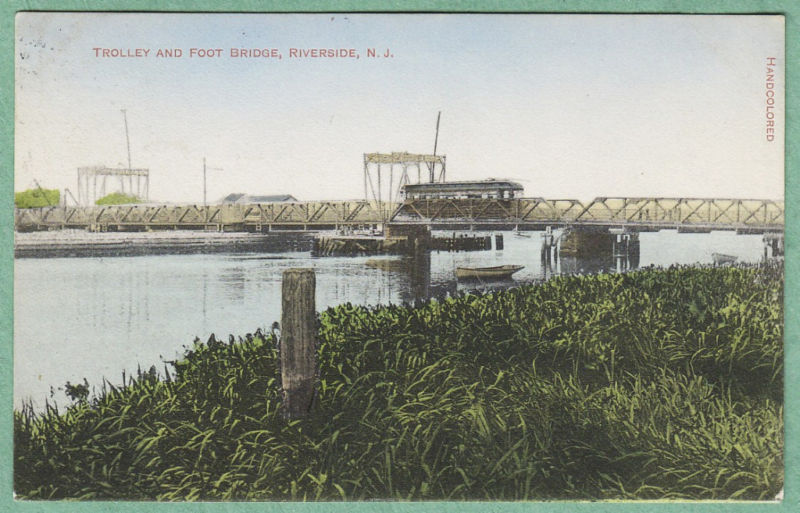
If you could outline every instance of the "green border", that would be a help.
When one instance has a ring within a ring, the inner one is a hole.
[[[288,0],[60,0],[0,0],[0,171],[0,235],[4,243],[0,247],[0,284],[3,292],[0,298],[0,511],[103,512],[107,511],[148,512],[154,510],[187,511],[301,511],[305,512],[344,511],[366,512],[375,510],[396,512],[429,511],[457,512],[626,511],[664,512],[693,511],[725,512],[754,511],[800,511],[800,468],[796,449],[800,440],[800,416],[797,410],[800,380],[800,369],[788,363],[800,362],[797,344],[800,333],[799,275],[796,252],[800,230],[800,209],[795,202],[800,194],[800,159],[800,128],[795,114],[800,90],[795,78],[800,76],[800,3],[796,0],[523,0],[500,1],[460,0],[342,0],[314,0],[299,2]],[[782,504],[713,503],[709,502],[683,503],[481,503],[477,502],[395,503],[198,503],[184,504],[89,502],[15,502],[12,497],[12,417],[13,239],[13,166],[14,14],[23,10],[97,11],[311,12],[315,11],[408,12],[573,12],[596,13],[768,13],[786,16],[786,236],[786,358],[785,389],[787,409],[785,413],[786,439],[786,493]]]

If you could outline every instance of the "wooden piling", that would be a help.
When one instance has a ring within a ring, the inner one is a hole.
[[[285,411],[288,418],[292,419],[304,416],[310,409],[314,393],[316,368],[315,274],[313,269],[305,268],[297,268],[284,271],[282,278],[282,320],[280,362]]]

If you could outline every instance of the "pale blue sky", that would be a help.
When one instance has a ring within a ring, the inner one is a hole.
[[[151,197],[162,201],[202,201],[202,157],[219,170],[209,174],[209,199],[236,191],[267,194],[290,193],[302,199],[361,197],[363,152],[432,152],[436,112],[443,111],[438,153],[447,154],[449,179],[507,177],[522,180],[528,196],[589,199],[595,196],[691,196],[783,198],[783,18],[759,16],[447,15],[214,15],[22,13],[17,17],[16,190],[28,188],[36,177],[44,186],[75,189],[76,167],[100,164],[115,166],[127,160],[120,108],[127,108],[134,166],[151,168]],[[190,47],[246,48],[279,47],[284,60],[242,59],[155,59],[156,48],[182,48],[186,56]],[[779,57],[778,140],[765,141],[765,57]],[[362,54],[359,60],[288,59],[288,47],[325,48],[332,46],[354,47]],[[147,59],[99,59],[92,47],[152,49]],[[366,60],[367,47],[393,50],[393,59]]]

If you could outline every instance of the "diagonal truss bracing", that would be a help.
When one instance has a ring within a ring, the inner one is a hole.
[[[420,222],[434,224],[487,223],[620,226],[635,229],[699,228],[710,229],[744,229],[773,230],[782,229],[784,222],[784,205],[783,201],[709,198],[597,198],[585,204],[575,200],[551,200],[539,198],[511,199],[430,199],[408,200],[401,205],[392,217],[393,222]]]
[[[381,217],[375,202],[359,201],[321,201],[317,202],[294,202],[290,203],[210,205],[128,205],[93,207],[53,207],[34,209],[15,209],[15,229],[20,230],[35,230],[57,228],[126,229],[130,230],[147,229],[196,229],[212,225],[233,230],[245,230],[249,227],[277,225],[292,227],[311,228],[319,226],[361,225],[378,223]],[[397,204],[389,204],[393,211]]]
[[[627,227],[634,230],[680,228],[778,231],[784,228],[784,205],[783,201],[709,198],[597,198],[585,204],[573,199],[520,198],[516,199],[476,199],[426,199],[408,200],[400,204],[382,204],[366,200],[211,205],[206,207],[195,205],[159,205],[145,204],[95,207],[67,206],[15,210],[15,226],[17,230],[37,230],[58,228],[123,229],[196,229],[211,226],[233,230],[243,230],[272,225],[304,228],[377,224],[383,221],[387,207],[392,213],[391,222],[441,225],[475,223],[503,225],[589,225]]]

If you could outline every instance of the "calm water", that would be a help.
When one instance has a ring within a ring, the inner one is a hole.
[[[88,378],[90,384],[99,385],[103,377],[119,383],[122,370],[135,371],[138,365],[163,367],[162,361],[176,358],[197,336],[204,340],[212,333],[225,338],[230,334],[242,335],[260,328],[266,331],[273,321],[280,320],[281,272],[290,267],[313,267],[317,273],[317,310],[347,302],[358,304],[382,304],[408,302],[424,297],[438,297],[482,286],[455,282],[455,266],[525,265],[512,281],[491,286],[505,287],[524,282],[536,282],[559,272],[592,272],[598,269],[598,263],[563,259],[555,266],[543,268],[540,257],[541,237],[534,231],[528,239],[505,233],[503,251],[435,253],[415,261],[392,256],[372,257],[312,258],[309,253],[179,255],[94,258],[17,259],[15,263],[14,368],[14,394],[16,407],[29,398],[40,408],[53,387]],[[667,231],[641,234],[640,266],[703,263],[711,263],[711,252],[736,255],[740,261],[757,262],[763,254],[761,235],[736,235],[730,231],[707,234],[679,234]],[[65,396],[56,390],[55,399],[63,405]],[[611,261],[599,265],[613,271]]]

